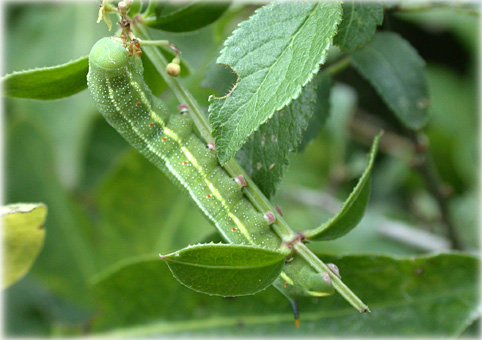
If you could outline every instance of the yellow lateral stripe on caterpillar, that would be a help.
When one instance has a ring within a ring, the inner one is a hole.
[[[233,243],[245,243],[273,248],[278,248],[281,240],[268,227],[262,213],[256,210],[243,194],[241,189],[219,165],[215,156],[209,149],[203,153],[200,148],[207,149],[205,145],[194,133],[189,115],[180,114],[174,115],[169,113],[161,101],[154,97],[143,80],[140,59],[134,56],[129,57],[119,38],[106,38],[98,42],[99,46],[94,46],[91,53],[88,83],[99,110],[112,125],[135,147],[157,166],[174,178],[176,182],[186,189],[199,207],[215,224],[226,239]]]
[[[216,188],[213,183],[208,180],[207,175],[196,159],[182,143],[182,142],[178,135],[172,130],[168,128],[163,120],[152,110],[151,105],[139,85],[133,78],[132,74],[128,73],[131,85],[135,88],[139,95],[143,104],[147,107],[150,113],[152,120],[160,124],[164,132],[164,134],[176,142],[179,146],[181,150],[186,156],[191,163],[198,171],[216,199],[218,200],[223,207],[225,211],[231,218],[249,242],[254,245],[255,244],[248,231],[239,219],[230,211],[231,207],[226,202],[220,192]],[[210,212],[204,210],[201,202],[195,201],[208,216]],[[182,184],[182,179],[178,177],[179,180]],[[197,200],[194,196],[193,200]],[[216,216],[212,216],[213,219]],[[170,171],[175,174],[172,170]]]

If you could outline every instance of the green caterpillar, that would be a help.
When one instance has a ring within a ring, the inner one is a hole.
[[[193,132],[193,123],[189,114],[186,114],[187,107],[180,105],[181,112],[171,113],[162,101],[153,95],[143,79],[143,69],[141,60],[137,55],[130,56],[124,42],[120,38],[112,37],[99,40],[92,48],[89,57],[88,87],[99,111],[112,126],[135,148],[166,174],[188,192],[190,196],[204,213],[215,225],[226,241],[233,244],[247,244],[272,249],[280,249],[281,241],[269,225],[276,221],[273,212],[259,212],[243,193],[243,187],[247,184],[242,176],[232,178],[218,163],[212,143],[206,144]],[[274,284],[278,289],[292,301],[295,296],[304,295],[319,296],[330,295],[334,291],[328,275],[323,275],[315,271],[301,258],[295,255],[287,261],[281,275]]]

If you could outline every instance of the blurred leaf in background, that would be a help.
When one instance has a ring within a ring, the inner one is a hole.
[[[338,295],[324,299],[305,298],[300,300],[301,314],[301,329],[292,326],[292,313],[289,305],[275,289],[271,288],[254,296],[227,299],[197,294],[178,284],[169,274],[166,266],[153,258],[139,258],[119,265],[104,274],[95,287],[104,306],[105,317],[95,326],[112,331],[100,333],[112,336],[147,336],[173,334],[187,334],[217,336],[229,334],[240,336],[273,335],[288,335],[299,336],[301,330],[304,335],[319,336],[357,336],[362,329],[365,336],[457,336],[477,315],[476,291],[472,287],[478,279],[476,271],[479,261],[468,255],[441,254],[431,256],[400,258],[385,256],[322,256],[324,261],[336,263],[345,282],[364,298],[371,301],[371,314],[353,313],[350,306]],[[128,302],[119,301],[119,296],[124,296]],[[119,281],[128,283],[120,286]],[[470,306],[467,310],[460,306]],[[164,294],[158,294],[159,288]],[[128,324],[132,327],[122,327]]]

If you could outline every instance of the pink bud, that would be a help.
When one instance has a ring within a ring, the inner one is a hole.
[[[177,109],[181,112],[179,113],[184,114],[188,112],[189,110],[189,106],[185,104],[181,104],[177,106]]]
[[[265,220],[266,220],[268,224],[272,224],[276,222],[276,218],[274,214],[272,213],[274,212],[269,211],[264,214]]]
[[[209,142],[206,146],[210,151],[214,151],[215,149],[215,144],[213,142]]]
[[[242,187],[248,186],[247,185],[247,183],[244,177],[245,176],[239,175],[237,176],[233,179],[235,183]]]

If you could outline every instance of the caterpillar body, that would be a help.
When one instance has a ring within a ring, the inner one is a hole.
[[[225,239],[231,244],[247,244],[272,249],[279,249],[282,242],[269,225],[273,222],[267,212],[259,212],[243,193],[242,179],[232,178],[219,164],[212,147],[201,140],[193,131],[193,123],[189,114],[178,113],[171,113],[160,99],[154,96],[144,81],[142,62],[136,55],[130,56],[121,38],[109,37],[100,40],[94,45],[89,55],[89,72],[87,77],[88,87],[99,111],[105,118],[127,141],[167,175],[172,180],[185,189],[207,217],[211,220]],[[333,288],[321,275],[313,270],[302,258],[296,256],[293,260],[286,264],[280,278],[275,282],[275,286],[290,298],[294,295],[312,295],[319,296],[333,294]]]

